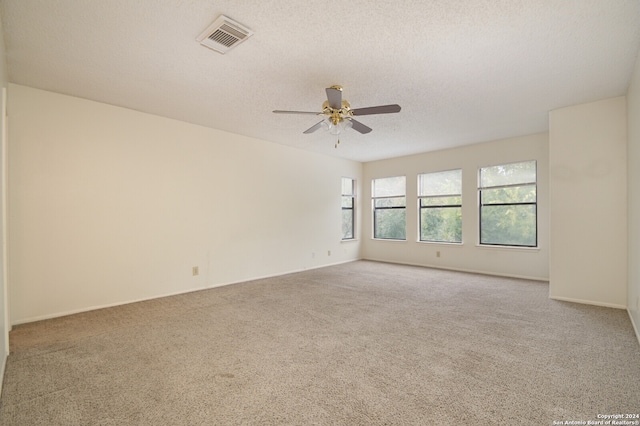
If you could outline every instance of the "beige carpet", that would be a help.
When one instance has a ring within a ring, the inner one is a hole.
[[[555,421],[596,421],[598,414],[640,413],[640,348],[626,311],[548,300],[548,285],[543,283],[364,261],[352,263],[18,326],[11,332],[11,348],[0,406],[0,424],[7,425],[350,425],[551,425]]]

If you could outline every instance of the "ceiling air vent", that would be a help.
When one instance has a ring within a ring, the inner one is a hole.
[[[196,39],[203,45],[211,49],[223,54],[232,48],[236,46],[251,36],[254,33],[249,29],[226,16],[221,15],[202,33]]]

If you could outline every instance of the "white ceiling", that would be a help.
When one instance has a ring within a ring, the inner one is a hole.
[[[303,0],[0,0],[9,77],[11,82],[116,105],[330,155],[361,161],[382,159],[496,139],[548,131],[548,111],[561,107],[626,94],[640,42],[640,0],[351,0],[312,2]],[[301,133],[320,119],[312,115],[275,115],[273,109],[319,111],[326,97],[324,88],[340,83],[353,108],[398,103],[403,107],[399,114],[363,116],[358,120],[374,129],[365,136],[352,131],[341,137],[341,145],[335,150],[333,137],[321,131],[306,136]],[[255,31],[251,38],[223,56],[202,46],[194,39],[222,13]]]

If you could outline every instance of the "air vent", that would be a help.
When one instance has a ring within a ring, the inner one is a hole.
[[[253,34],[251,30],[227,17],[228,16],[221,15],[202,33],[196,39],[204,46],[223,54],[232,48],[243,42]]]

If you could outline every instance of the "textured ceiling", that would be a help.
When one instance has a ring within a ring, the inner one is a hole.
[[[310,2],[305,0],[0,0],[10,82],[103,102],[330,155],[361,161],[370,161],[548,130],[548,111],[556,108],[625,94],[640,45],[640,1],[636,0],[413,0],[363,0]],[[320,120],[314,116],[275,115],[273,109],[320,111],[326,87],[341,84],[353,108],[395,103],[403,106],[399,114],[365,116],[358,120],[374,129],[365,136],[349,130],[336,150],[333,137],[321,131],[305,136],[301,132]],[[254,36],[223,56],[202,46],[194,39],[221,13],[254,30]]]

